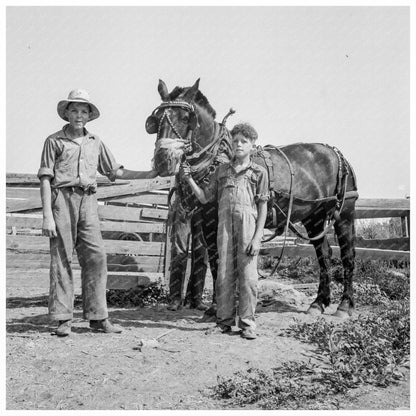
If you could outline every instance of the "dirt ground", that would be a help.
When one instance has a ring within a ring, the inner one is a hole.
[[[7,299],[6,352],[7,356],[6,409],[49,410],[59,409],[76,410],[199,409],[226,409],[224,403],[211,397],[210,387],[216,385],[218,376],[231,376],[234,372],[252,367],[267,369],[289,360],[320,362],[313,346],[279,333],[296,319],[302,322],[312,322],[315,318],[304,313],[312,298],[279,282],[262,280],[260,293],[265,299],[277,286],[282,296],[266,307],[259,307],[257,312],[258,338],[254,340],[244,340],[237,334],[205,334],[215,324],[201,321],[203,313],[186,308],[176,312],[169,312],[165,306],[123,309],[109,308],[110,319],[124,328],[123,334],[104,334],[92,332],[82,318],[81,309],[76,310],[72,336],[60,339],[51,333],[56,324],[49,321],[47,313],[48,274],[46,270],[20,271],[7,271]],[[405,369],[405,380],[398,385],[385,389],[368,386],[353,390],[348,396],[338,398],[340,409],[350,410],[355,409],[410,409],[409,369]],[[338,319],[329,315],[336,309],[334,305],[326,311],[325,317],[329,320]]]

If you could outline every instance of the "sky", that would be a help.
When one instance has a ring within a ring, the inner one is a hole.
[[[87,125],[88,130],[99,135],[118,161],[128,169],[150,170],[155,137],[146,133],[144,126],[146,118],[161,101],[157,89],[159,79],[164,80],[170,92],[176,86],[191,86],[200,77],[200,89],[217,112],[217,120],[221,121],[231,106],[237,111],[226,123],[230,128],[238,122],[249,121],[259,132],[259,144],[283,145],[298,142],[319,142],[337,146],[351,163],[357,176],[360,198],[403,198],[410,194],[410,16],[409,7],[360,7],[356,6],[336,7],[201,7],[162,6],[156,7],[84,7],[8,6],[6,10],[6,173],[37,173],[43,144],[47,136],[61,129],[65,122],[57,116],[56,105],[74,88],[86,89],[102,116]]]

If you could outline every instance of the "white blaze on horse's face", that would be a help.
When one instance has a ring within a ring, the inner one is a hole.
[[[155,114],[158,126],[158,137],[155,144],[154,163],[154,167],[158,172],[160,176],[170,176],[176,174],[179,170],[181,159],[184,153],[184,149],[187,141],[186,139],[189,127],[189,112],[179,107],[173,107],[171,108],[163,108]]]

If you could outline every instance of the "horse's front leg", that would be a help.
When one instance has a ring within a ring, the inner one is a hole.
[[[355,230],[354,225],[353,206],[350,210],[347,205],[345,211],[341,214],[341,218],[333,225],[338,238],[344,272],[344,291],[338,308],[334,315],[343,318],[351,316],[354,310],[353,287],[353,277],[355,261]]]
[[[319,315],[323,313],[325,309],[330,303],[330,276],[328,271],[329,267],[329,262],[331,257],[332,251],[327,240],[326,236],[321,239],[312,242],[314,246],[316,253],[320,269],[320,277],[317,297],[310,306],[307,311],[308,314]]]
[[[205,315],[215,317],[217,309],[216,300],[216,283],[217,277],[218,255],[217,240],[218,218],[218,210],[217,201],[206,204],[202,208],[202,215],[204,220],[202,224],[202,227],[207,248],[210,267],[211,274],[213,282],[213,288],[212,303],[209,309],[205,311]]]

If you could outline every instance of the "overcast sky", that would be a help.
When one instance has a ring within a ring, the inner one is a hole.
[[[89,130],[99,135],[119,161],[128,169],[147,170],[151,167],[155,136],[148,135],[144,128],[145,119],[160,102],[157,86],[159,78],[163,79],[170,90],[177,86],[190,86],[200,77],[200,88],[217,112],[217,121],[221,120],[231,106],[238,112],[229,119],[229,127],[240,121],[249,121],[258,129],[260,144],[282,145],[301,141],[327,143],[338,147],[352,164],[357,173],[360,197],[400,198],[409,194],[410,170],[410,46],[409,7],[181,7],[8,7],[6,11],[6,85],[6,171],[12,173],[37,173],[43,144],[48,135],[62,128],[65,122],[58,117],[55,106],[74,88],[86,89],[101,112],[101,117],[86,126]]]

